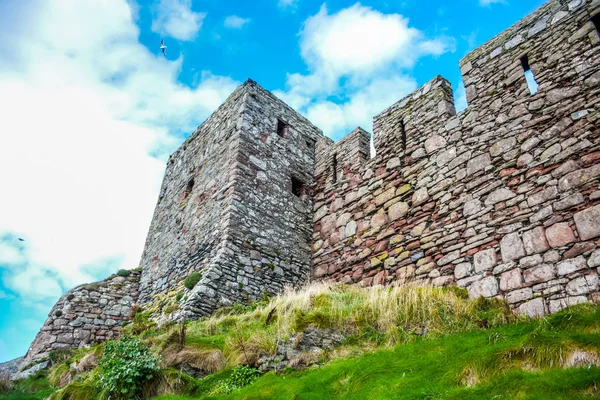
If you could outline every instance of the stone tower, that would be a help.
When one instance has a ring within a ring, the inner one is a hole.
[[[181,310],[186,317],[209,314],[217,308],[243,299],[260,297],[264,293],[273,294],[287,285],[295,285],[307,281],[311,272],[311,244],[313,213],[312,191],[317,143],[325,139],[321,131],[273,95],[249,79],[233,92],[223,105],[208,118],[170,158],[141,261],[143,270],[140,286],[140,304],[148,303],[154,295],[170,289],[193,272],[201,273],[201,280],[191,292]]]

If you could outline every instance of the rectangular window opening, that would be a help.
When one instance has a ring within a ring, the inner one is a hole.
[[[288,127],[288,125],[284,122],[278,119],[277,122],[277,134],[281,137],[285,137],[287,133]]]
[[[591,21],[594,25],[599,35],[600,33],[600,13],[597,13],[591,17]]]
[[[334,153],[332,163],[332,173],[333,183],[336,183],[337,181],[337,169],[338,165],[337,158],[337,153]]]
[[[527,54],[520,59],[521,63],[523,69],[527,84],[529,90],[531,95],[535,95],[537,93],[539,85],[535,79],[533,72],[530,67],[530,66]]]
[[[304,194],[305,190],[305,184],[301,181],[298,179],[294,177],[291,178],[292,186],[292,192],[295,196],[300,197]]]
[[[406,149],[406,144],[407,140],[405,124],[403,120],[400,120],[401,136],[402,143],[403,147],[403,149]]]
[[[308,138],[305,140],[306,146],[310,149],[314,149],[316,144],[316,141],[310,138]]]

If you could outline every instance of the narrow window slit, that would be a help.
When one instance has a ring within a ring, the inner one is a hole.
[[[292,192],[295,196],[300,197],[304,194],[305,190],[305,184],[301,181],[298,179],[294,177],[291,178],[292,188]]]
[[[190,196],[192,192],[194,185],[194,178],[191,178],[188,182],[184,192],[184,197],[186,198]]]
[[[337,168],[338,164],[337,159],[337,153],[334,153],[332,163],[332,171],[333,183],[336,183],[337,181]]]
[[[597,13],[591,17],[591,21],[594,25],[599,35],[600,33],[600,13]]]
[[[530,67],[530,66],[527,54],[520,59],[529,91],[531,95],[535,95],[537,93],[539,85],[535,79],[533,72]]]
[[[405,124],[403,120],[400,120],[401,138],[404,151],[406,148],[406,144],[407,140]]]
[[[314,149],[315,147],[316,142],[312,139],[311,138],[307,138],[305,141],[308,148],[310,149]]]
[[[288,125],[284,122],[278,119],[277,122],[277,134],[281,137],[285,137],[287,133],[288,127]]]

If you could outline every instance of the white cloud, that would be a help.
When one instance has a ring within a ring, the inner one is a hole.
[[[0,181],[3,185],[2,206],[0,210],[0,239],[18,235],[27,239],[16,247],[15,242],[0,241],[3,281],[10,290],[33,301],[37,299],[49,308],[51,298],[56,298],[63,289],[95,280],[107,272],[102,266],[112,262],[116,268],[137,268],[165,166],[165,157],[182,141],[181,133],[190,132],[220,104],[237,85],[232,79],[203,72],[197,87],[188,87],[177,81],[183,59],[171,62],[149,51],[138,40],[139,31],[134,23],[126,0],[71,0],[68,5],[40,1],[22,9],[10,21],[6,14],[0,16],[0,35],[13,38],[12,48],[0,56],[0,108],[3,114],[3,127],[0,136]]]
[[[235,15],[231,15],[231,16],[226,17],[224,21],[224,26],[228,28],[235,29],[240,29],[245,25],[250,22],[250,18],[243,18]]]
[[[278,7],[282,8],[283,9],[290,8],[294,8],[296,7],[299,0],[279,0],[278,3]]]
[[[275,93],[303,112],[328,135],[338,137],[352,129],[359,123],[366,129],[370,130],[372,116],[416,88],[416,82],[405,73],[423,56],[438,56],[453,49],[454,43],[452,39],[445,37],[430,39],[417,29],[410,27],[408,19],[398,14],[385,14],[358,3],[331,15],[324,4],[317,14],[307,19],[300,35],[301,54],[309,69],[309,74],[288,73],[286,91],[279,91]],[[329,96],[337,96],[333,100]]]
[[[507,4],[507,1],[505,0],[479,0],[479,4],[484,7],[488,7],[493,4]]]
[[[155,7],[155,17],[152,23],[151,29],[156,32],[162,35],[167,35],[180,40],[193,40],[201,28],[206,13],[198,12],[194,12],[191,8],[192,4],[191,0],[160,0]]]

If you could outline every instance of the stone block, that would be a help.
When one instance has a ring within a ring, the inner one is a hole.
[[[500,140],[491,146],[489,151],[492,157],[495,157],[504,154],[516,146],[517,142],[516,137],[511,137]]]
[[[459,249],[449,253],[438,260],[437,263],[438,266],[442,266],[446,265],[459,258],[460,258],[460,253]]]
[[[482,206],[481,202],[479,199],[476,199],[465,202],[465,203],[463,207],[463,216],[468,216],[476,214],[481,210]]]
[[[524,232],[522,237],[525,250],[528,255],[536,254],[544,252],[550,248],[546,239],[545,232],[544,228],[540,226],[533,229],[529,231]]]
[[[491,276],[488,276],[471,284],[471,285],[468,289],[470,299],[475,299],[481,297],[492,297],[497,295],[499,291],[498,283],[495,277]]]
[[[557,264],[557,272],[559,276],[570,274],[574,272],[579,271],[586,268],[586,261],[583,256],[579,256],[579,257],[563,261]]]
[[[549,312],[553,314],[558,312],[565,308],[574,306],[578,304],[582,304],[590,301],[584,296],[572,296],[564,298],[555,300],[550,300],[549,305]]]
[[[478,273],[492,269],[497,263],[496,251],[494,248],[490,248],[481,251],[475,254],[473,259],[475,272]]]
[[[505,272],[500,276],[500,290],[504,291],[508,291],[520,288],[522,287],[522,272],[520,268],[518,268]]]
[[[422,204],[426,202],[429,198],[428,190],[424,187],[419,189],[415,191],[412,197],[412,202],[413,206],[417,206]]]
[[[487,166],[491,165],[491,158],[488,153],[484,153],[475,157],[468,161],[467,166],[467,176],[470,176],[479,171],[484,170]]]
[[[562,223],[557,223],[551,226],[546,229],[546,237],[550,246],[554,248],[561,247],[576,241],[574,234],[568,223],[564,222],[560,222]]]
[[[591,254],[587,262],[588,266],[588,267],[593,268],[600,266],[600,249],[597,249]]]
[[[506,294],[506,298],[507,302],[511,304],[523,302],[524,301],[533,298],[533,292],[531,288],[522,288],[524,289],[520,289],[512,291]]]
[[[465,263],[461,263],[457,265],[456,266],[454,270],[454,275],[457,280],[460,279],[464,278],[472,274],[473,272],[473,267],[471,263],[467,262]]]
[[[556,186],[550,186],[550,187],[530,195],[527,200],[530,207],[540,204],[544,203],[555,198],[558,194],[558,190]]]
[[[576,278],[572,280],[567,284],[565,288],[568,295],[572,296],[576,296],[581,295],[592,293],[598,291],[599,278],[597,273],[591,273],[593,274],[586,275]]]
[[[485,201],[485,206],[491,206],[497,203],[499,203],[515,197],[517,195],[510,190],[505,188],[499,188],[490,194]]]
[[[500,245],[503,262],[507,263],[518,259],[526,255],[524,247],[520,237],[519,237],[518,233],[512,233],[504,236],[501,241]]]
[[[600,236],[600,205],[596,205],[574,214],[574,218],[577,229],[581,240],[586,240],[598,237]]]
[[[523,314],[533,318],[543,317],[546,314],[544,300],[541,298],[536,298],[520,305],[517,310],[518,314]]]
[[[430,137],[425,141],[425,148],[427,152],[427,153],[431,153],[441,148],[445,147],[447,143],[445,139],[441,136],[437,135],[434,135]]]
[[[539,266],[528,269],[523,272],[523,276],[526,283],[532,284],[546,282],[551,280],[556,277],[556,271],[554,266],[549,264],[544,264]]]
[[[408,203],[404,202],[399,202],[391,205],[388,210],[389,220],[391,221],[395,221],[403,217],[407,214],[409,210],[409,206]]]

